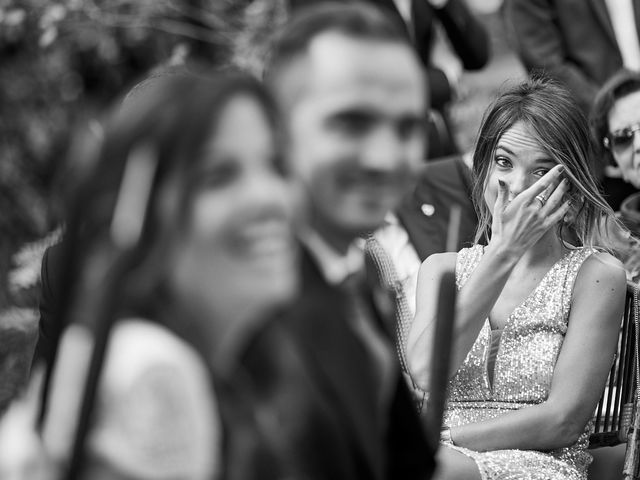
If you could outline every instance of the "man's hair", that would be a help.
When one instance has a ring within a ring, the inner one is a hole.
[[[336,2],[323,2],[312,6],[303,8],[293,16],[291,20],[272,38],[270,49],[265,66],[264,80],[269,81],[293,61],[306,52],[312,40],[322,33],[329,32],[336,32],[352,38],[365,40],[399,42],[411,47],[408,35],[399,22],[395,22],[388,14],[374,6],[361,2],[340,3]]]

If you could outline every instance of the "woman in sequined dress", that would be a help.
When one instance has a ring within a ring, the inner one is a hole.
[[[611,256],[606,223],[612,228],[622,228],[600,194],[588,167],[593,152],[586,120],[565,89],[543,79],[531,79],[502,93],[484,115],[474,155],[474,199],[480,218],[477,239],[483,232],[490,241],[457,252],[433,255],[424,261],[419,272],[416,316],[408,341],[409,366],[419,387],[428,388],[438,278],[445,272],[455,271],[458,294],[448,400],[441,439],[439,479],[585,479],[591,456],[586,452],[591,419],[613,359],[626,289],[625,273],[619,260]]]

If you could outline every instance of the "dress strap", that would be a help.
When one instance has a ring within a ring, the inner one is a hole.
[[[480,261],[484,253],[484,246],[477,244],[469,248],[465,248],[459,251],[457,255],[455,276],[456,274],[456,286],[458,290],[460,290],[476,267]]]
[[[567,257],[565,267],[565,275],[563,288],[562,303],[563,313],[568,314],[571,304],[573,290],[576,278],[581,267],[588,257],[597,252],[596,248],[586,247],[581,247],[574,250]]]

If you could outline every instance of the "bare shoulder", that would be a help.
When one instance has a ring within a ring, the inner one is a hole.
[[[575,283],[589,283],[594,282],[602,285],[600,286],[613,285],[617,285],[626,288],[626,273],[624,268],[622,262],[609,253],[603,252],[596,252],[588,257],[584,262],[578,273]]]
[[[424,260],[420,268],[420,276],[427,272],[441,273],[447,271],[454,271],[458,254],[454,252],[445,252],[431,255]]]
[[[605,252],[596,252],[588,257],[584,262],[577,275],[574,290],[574,298],[582,297],[585,298],[598,298],[602,300],[606,298],[617,299],[626,292],[626,272],[621,262],[616,258],[610,254]]]

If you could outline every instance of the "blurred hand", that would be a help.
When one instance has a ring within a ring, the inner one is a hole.
[[[31,383],[25,396],[14,401],[0,421],[0,480],[53,480],[57,477],[55,470],[45,451],[40,437],[36,429],[36,422],[44,377],[44,369],[42,368],[32,375]]]

